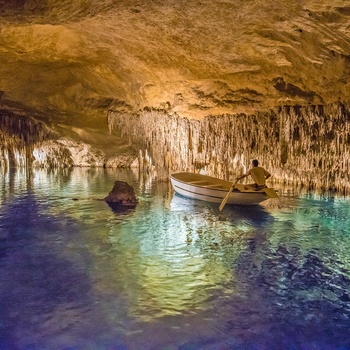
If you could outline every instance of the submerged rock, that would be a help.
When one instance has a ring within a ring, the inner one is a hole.
[[[108,204],[110,207],[114,208],[123,206],[126,207],[134,207],[137,205],[138,201],[133,187],[126,182],[122,181],[115,181],[113,188],[109,194],[104,199]]]

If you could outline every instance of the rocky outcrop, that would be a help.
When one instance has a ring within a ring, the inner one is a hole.
[[[117,209],[120,207],[134,207],[137,205],[138,201],[133,187],[126,182],[122,181],[115,181],[113,188],[106,198],[105,196],[104,201],[113,209]]]

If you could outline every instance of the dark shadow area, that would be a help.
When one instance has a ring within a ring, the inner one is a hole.
[[[135,212],[135,211],[137,204],[128,206],[119,204],[107,203],[110,208],[113,212],[114,214],[119,215],[127,215],[132,213]]]
[[[347,270],[332,268],[340,264],[335,257],[328,257],[326,261],[318,256],[321,252],[313,251],[303,252],[297,247],[288,247],[280,245],[274,250],[270,245],[260,242],[255,242],[248,246],[247,251],[240,256],[235,267],[235,274],[240,284],[250,286],[243,300],[231,300],[225,307],[232,310],[236,307],[245,317],[237,316],[227,322],[227,332],[238,335],[243,326],[246,330],[244,347],[252,348],[287,349],[294,348],[335,349],[350,349],[350,336],[348,330],[350,326],[349,288],[350,282]],[[265,326],[262,328],[252,322],[257,316],[260,323],[265,317]],[[250,324],[245,320],[246,316],[250,320]]]
[[[46,214],[45,203],[39,203],[33,194],[18,196],[10,203],[1,207],[0,236],[0,308],[1,312],[0,333],[0,349],[18,350],[27,349],[45,349],[45,342],[51,341],[60,349],[60,334],[73,333],[79,328],[89,330],[91,323],[96,326],[94,305],[95,303],[88,268],[91,263],[89,254],[76,243],[81,239],[78,224],[72,218]],[[102,327],[100,330],[90,330],[93,335],[103,331]],[[70,345],[80,341],[78,335]]]

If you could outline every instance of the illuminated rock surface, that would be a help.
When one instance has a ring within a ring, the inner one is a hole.
[[[138,202],[138,200],[135,193],[134,188],[127,183],[128,182],[120,181],[115,181],[113,188],[108,195],[104,199],[108,204],[112,208],[116,209],[121,206],[134,207],[135,207]]]
[[[349,180],[344,176],[347,165],[347,147],[350,58],[350,5],[343,1],[238,1],[208,0],[148,2],[129,0],[120,1],[18,0],[0,2],[0,107],[5,115],[29,122],[17,126],[15,130],[18,140],[8,136],[10,122],[3,117],[1,124],[2,154],[1,163],[23,164],[31,159],[34,146],[39,147],[35,164],[41,166],[60,165],[127,166],[134,165],[140,148],[133,139],[125,139],[114,132],[108,133],[106,115],[115,115],[150,117],[150,125],[154,125],[150,110],[162,110],[160,125],[165,128],[163,136],[158,130],[153,134],[147,123],[138,130],[137,140],[143,147],[141,153],[148,167],[153,164],[167,169],[180,168],[180,157],[184,157],[186,169],[206,167],[209,172],[227,177],[235,172],[232,167],[241,163],[241,168],[249,165],[251,156],[257,156],[275,175],[275,179],[290,180],[340,188]],[[27,129],[31,124],[46,130],[44,136],[37,130]],[[175,141],[181,142],[182,151],[173,149]],[[173,124],[179,125],[178,134],[174,135]],[[218,136],[212,129],[213,125],[221,132]],[[238,133],[232,133],[231,125],[235,125]],[[281,106],[303,106],[290,109]],[[281,125],[272,125],[274,120]]]
[[[189,120],[178,117],[167,117],[159,111],[145,111],[133,118],[126,114],[110,112],[108,118],[110,129],[119,128],[140,142],[142,149],[150,149],[150,154],[139,154],[139,167],[151,170],[154,163],[166,172],[170,170],[181,171],[201,171],[222,178],[234,178],[247,171],[252,159],[257,158],[277,179],[282,181],[327,189],[340,189],[349,188],[350,177],[348,172],[350,155],[350,109],[348,105],[340,104],[326,107],[284,107],[272,112],[250,116],[242,115],[224,115],[216,117],[209,116],[200,120]]]

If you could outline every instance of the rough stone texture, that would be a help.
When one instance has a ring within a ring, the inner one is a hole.
[[[139,158],[140,167],[150,168],[155,165],[160,176],[162,169],[165,176],[171,171],[201,171],[221,178],[232,179],[247,171],[252,159],[257,158],[273,175],[273,180],[306,185],[304,186],[350,191],[349,161],[350,157],[350,104],[332,104],[327,106],[289,106],[254,115],[231,115],[211,116],[198,120],[191,120],[174,115],[168,115],[160,111],[145,111],[135,116],[110,111],[108,119],[111,132],[116,128],[142,143]]]
[[[341,102],[347,104],[350,100],[350,2],[342,0],[299,0],[293,1],[257,0],[151,0],[147,1],[129,0],[0,0],[0,108],[15,116],[21,116],[30,120],[15,129],[19,140],[12,138],[13,129],[7,129],[6,125],[18,125],[10,122],[1,125],[2,163],[27,164],[32,156],[30,139],[46,141],[52,137],[42,133],[40,128],[25,130],[27,126],[44,124],[56,141],[63,140],[65,150],[57,152],[65,155],[73,149],[99,149],[96,156],[72,157],[72,165],[100,164],[103,158],[104,165],[129,164],[140,148],[133,139],[125,139],[114,132],[109,136],[106,120],[107,111],[133,116],[145,113],[150,109],[163,109],[165,119],[160,123],[167,129],[173,126],[166,124],[169,115],[188,119],[192,125],[211,116],[247,116],[238,144],[248,139],[250,131],[255,129],[255,123],[265,125],[265,118],[257,119],[283,106],[302,106],[302,123],[310,123],[317,129],[312,106],[330,106]],[[292,163],[290,155],[282,164],[282,174],[290,174],[296,165],[306,163],[305,154],[315,158],[325,172],[334,171],[325,167],[339,160],[330,145],[326,157],[333,157],[331,162],[321,159],[324,151],[304,148]],[[266,146],[265,154],[275,154],[275,147],[283,153],[277,159],[284,159],[287,137],[278,144]],[[345,133],[340,123],[330,114],[334,135]],[[140,165],[149,168],[155,160],[153,155],[144,153]],[[293,125],[300,130],[294,119],[283,113],[277,117],[283,122],[290,120]],[[179,142],[193,146],[179,130]],[[203,160],[185,158],[193,168]],[[166,148],[162,161],[168,164],[171,159]],[[342,156],[346,157],[347,144],[341,141],[344,146]],[[163,146],[154,136],[147,139]],[[192,148],[182,151],[192,157]],[[226,125],[225,118],[214,123]],[[74,142],[79,146],[69,147],[68,142]],[[213,172],[224,173],[223,169],[217,168]],[[151,151],[147,144],[141,151]],[[140,143],[145,144],[145,140],[138,137]]]
[[[317,104],[349,99],[350,40],[349,35],[350,5],[342,0],[253,1],[249,0],[166,0],[162,1],[112,0],[89,1],[81,0],[8,0],[0,2],[1,29],[0,34],[0,87],[3,104],[35,110],[53,121],[77,125],[99,125],[108,109],[128,111],[136,111],[145,107],[163,108],[192,118],[225,113],[249,112],[286,104]]]
[[[135,207],[137,205],[138,201],[133,187],[128,184],[127,182],[121,181],[115,181],[113,188],[109,194],[104,199],[108,204],[110,206],[113,208],[121,206],[131,207]]]
[[[50,128],[47,124],[28,115],[20,115],[0,109],[0,167],[6,167],[31,166],[49,168],[57,167],[62,168],[75,166],[88,167],[131,167],[135,161],[136,155],[133,145],[115,136],[108,135],[107,131],[103,134],[95,133],[88,128],[84,129],[73,127],[68,127],[62,128],[59,124]],[[66,137],[59,137],[62,133]],[[100,150],[104,147],[104,151]]]

